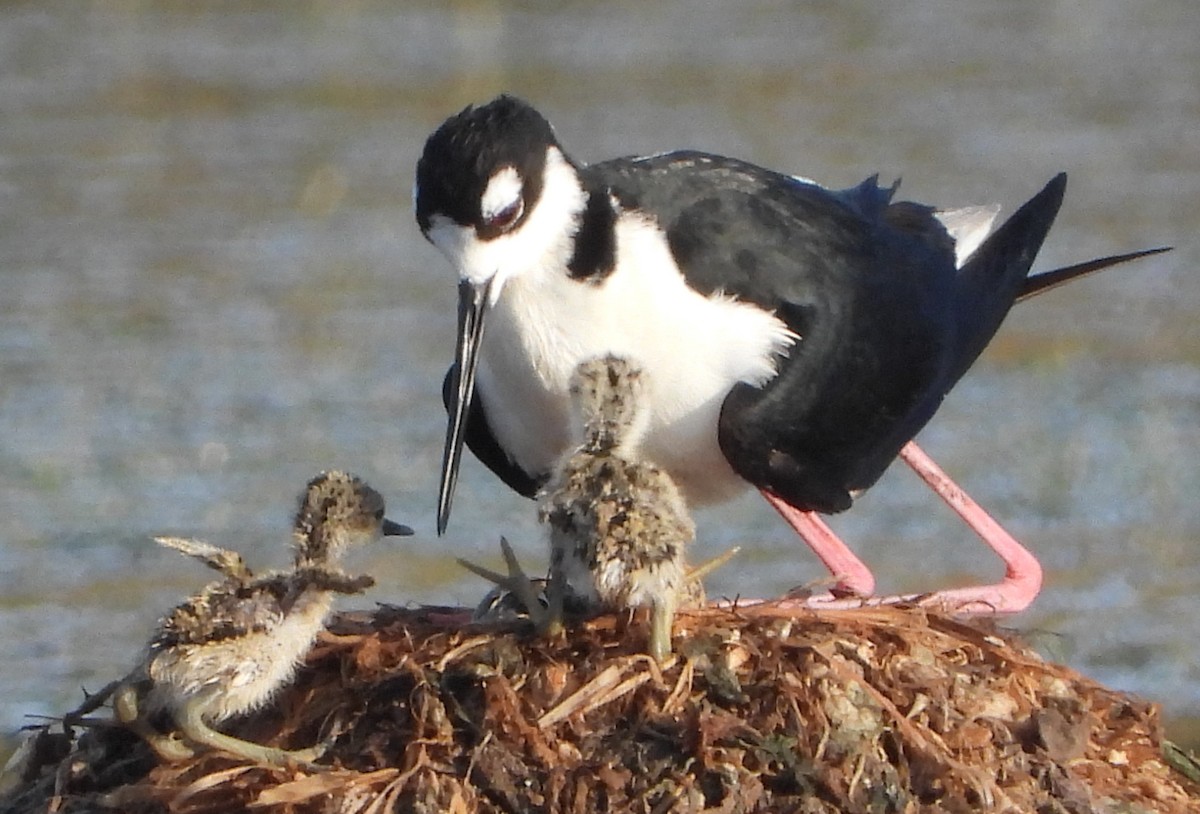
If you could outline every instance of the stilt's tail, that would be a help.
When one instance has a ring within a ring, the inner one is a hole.
[[[959,272],[956,305],[958,319],[956,352],[947,382],[950,386],[963,375],[990,341],[1012,305],[1025,291],[1028,273],[1061,205],[1066,185],[1066,173],[1060,173],[1049,182],[1044,189],[1024,204],[971,254]]]

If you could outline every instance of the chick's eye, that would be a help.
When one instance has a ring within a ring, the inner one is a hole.
[[[522,198],[518,198],[497,212],[485,215],[484,222],[487,227],[504,231],[512,227],[522,214],[524,205]]]

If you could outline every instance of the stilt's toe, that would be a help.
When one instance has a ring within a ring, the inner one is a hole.
[[[168,762],[180,762],[195,757],[195,751],[184,743],[183,739],[174,733],[166,734],[150,730],[148,726],[133,727],[162,759]]]
[[[565,585],[556,587],[555,580],[551,579],[546,589],[546,604],[539,597],[539,591],[535,582],[526,574],[507,540],[501,537],[501,548],[506,564],[508,575],[501,574],[461,558],[456,561],[463,567],[515,596],[540,635],[556,635],[562,631],[563,601]],[[476,620],[486,620],[489,609],[498,603],[493,600],[485,599],[476,612]]]

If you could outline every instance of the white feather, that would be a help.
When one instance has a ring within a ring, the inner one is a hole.
[[[934,211],[934,217],[940,221],[955,242],[955,252],[956,268],[960,268],[989,235],[1000,209],[1000,205],[986,205]]]

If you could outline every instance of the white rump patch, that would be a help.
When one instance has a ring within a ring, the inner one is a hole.
[[[1000,210],[1000,205],[977,206],[935,211],[933,216],[940,222],[955,241],[955,254],[956,268],[961,268],[969,257],[974,253],[991,232],[995,220]]]

